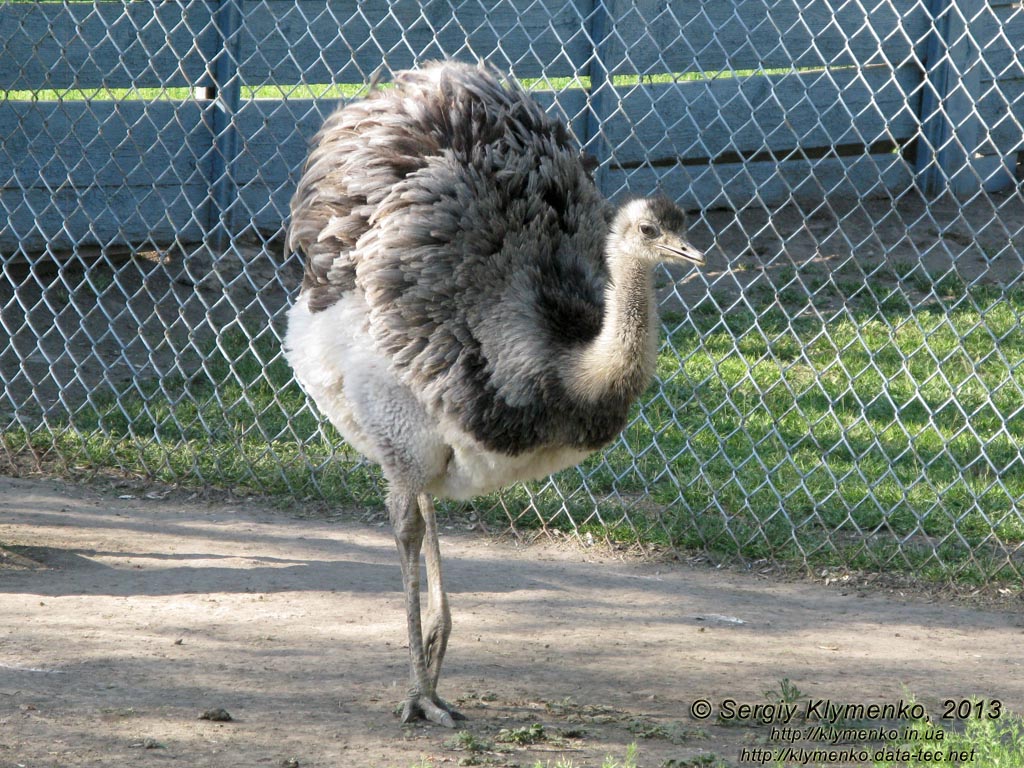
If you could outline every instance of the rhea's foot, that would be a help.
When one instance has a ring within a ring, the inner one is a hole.
[[[450,704],[435,696],[431,697],[420,695],[413,695],[402,704],[401,723],[409,723],[419,719],[425,719],[448,728],[455,728],[455,721],[466,720],[465,716],[453,708]]]

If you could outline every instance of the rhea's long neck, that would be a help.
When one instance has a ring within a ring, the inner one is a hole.
[[[608,398],[634,400],[649,384],[653,372],[658,340],[658,325],[653,282],[653,265],[645,259],[621,255],[609,260],[610,280],[606,288],[604,316],[600,333],[590,342],[576,350],[566,371],[566,382],[570,391],[582,400],[596,404]]]

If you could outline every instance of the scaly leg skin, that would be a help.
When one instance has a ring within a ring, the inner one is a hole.
[[[437,696],[436,690],[451,628],[451,618],[447,595],[443,586],[438,534],[434,507],[430,495],[422,494],[418,497],[419,510],[425,525],[424,544],[428,593],[428,606],[426,628],[424,635],[424,648],[427,671],[431,688],[434,692],[434,700],[456,720],[466,720],[465,716],[457,711]]]
[[[420,572],[419,557],[426,526],[414,495],[391,489],[388,495],[388,507],[399,553],[405,596],[410,654],[410,690],[403,707],[401,719],[404,724],[421,717],[449,728],[455,728],[455,718],[447,704],[438,699],[435,692],[437,674],[441,658],[437,657],[437,667],[433,678],[428,672],[420,616]],[[436,526],[431,520],[432,534],[428,541],[428,552],[434,551],[432,557],[438,557]]]

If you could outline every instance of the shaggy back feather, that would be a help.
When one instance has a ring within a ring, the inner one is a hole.
[[[562,124],[550,118],[516,83],[505,83],[484,67],[445,63],[397,74],[394,87],[378,90],[330,115],[319,134],[294,197],[288,245],[307,257],[303,288],[312,311],[324,310],[350,291],[360,291],[369,308],[370,334],[398,376],[432,412],[447,414],[490,449],[515,454],[547,444],[596,449],[623,428],[632,392],[600,407],[575,402],[563,388],[558,367],[569,349],[595,337],[600,330],[607,273],[603,251],[610,212]]]

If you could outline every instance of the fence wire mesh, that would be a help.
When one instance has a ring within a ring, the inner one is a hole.
[[[1020,580],[1024,558],[1024,198],[1020,184],[1024,142],[1024,7],[1008,0],[754,0],[699,4],[660,0],[329,2],[321,0],[208,0],[176,3],[0,3],[0,326],[0,442],[9,471],[108,467],[162,481],[371,506],[381,499],[380,478],[322,422],[293,382],[279,350],[283,316],[302,271],[294,256],[282,255],[280,235],[310,137],[337,102],[359,97],[370,75],[444,57],[486,61],[526,83],[599,162],[598,180],[611,199],[663,191],[692,212],[692,237],[710,253],[711,267],[701,274],[662,274],[659,290],[664,332],[657,377],[619,441],[575,470],[479,500],[469,513],[516,527],[792,561],[815,567],[898,569],[941,578]]]

